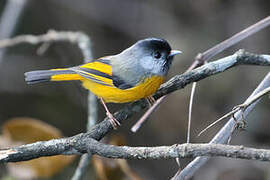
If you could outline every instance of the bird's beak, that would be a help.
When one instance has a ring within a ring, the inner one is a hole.
[[[172,57],[178,54],[181,54],[182,52],[178,50],[171,50],[169,56]]]

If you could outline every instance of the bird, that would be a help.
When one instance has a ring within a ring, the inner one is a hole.
[[[165,39],[155,38],[147,38],[138,41],[134,44],[118,54],[95,59],[87,63],[72,67],[66,68],[59,68],[47,70],[38,70],[27,72],[25,74],[25,81],[29,84],[33,84],[52,81],[81,81],[83,87],[89,90],[99,98],[114,129],[120,126],[120,122],[113,116],[106,105],[106,103],[126,103],[136,101],[145,97],[150,102],[154,101],[152,96],[164,81],[167,74],[171,66],[174,56],[182,52],[178,50],[172,50],[170,45]]]

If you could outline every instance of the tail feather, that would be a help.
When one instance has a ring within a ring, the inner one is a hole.
[[[67,69],[58,69],[60,70],[54,69],[56,70],[41,70],[26,72],[25,75],[25,80],[27,83],[28,84],[34,84],[43,82],[54,81],[62,81],[75,80],[79,80],[80,77],[74,71]]]

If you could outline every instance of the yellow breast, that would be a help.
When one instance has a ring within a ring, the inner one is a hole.
[[[119,89],[115,87],[107,86],[99,84],[87,79],[82,79],[83,85],[84,87],[89,90],[97,96],[103,98],[104,102],[123,103],[130,102],[134,101],[150,96],[155,93],[160,86],[163,82],[164,81],[164,77],[158,76],[154,76],[150,78],[146,78],[143,82],[136,86],[132,88],[126,89]]]

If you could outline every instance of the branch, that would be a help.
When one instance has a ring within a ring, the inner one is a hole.
[[[240,64],[259,65],[269,65],[269,55],[257,55],[242,51],[240,51],[235,54],[219,60],[208,64],[196,69],[174,77],[169,81],[161,86],[160,90],[154,95],[156,100],[157,99],[162,96],[170,93],[174,91],[185,87],[189,83],[198,81],[210,76],[224,71],[232,67]],[[42,43],[56,42],[61,41],[65,41],[78,44],[84,54],[84,57],[92,57],[91,52],[88,48],[90,46],[88,36],[81,32],[77,32],[59,31],[50,30],[47,34],[40,35],[34,36],[36,35],[23,35],[15,37],[10,39],[6,39],[0,40],[0,48],[5,48],[24,43],[29,43],[34,45]]]
[[[13,38],[8,39],[4,39],[0,40],[0,48],[4,48],[13,46],[18,45],[24,43],[28,43],[34,45],[36,45],[42,43],[58,42],[61,41],[74,43],[78,44],[78,42],[85,42],[89,41],[84,39],[87,37],[88,40],[88,37],[88,36],[81,32],[63,31],[59,31],[49,30],[48,33],[41,35],[20,35]],[[83,48],[86,46],[82,45],[83,46],[79,48]],[[90,55],[85,55],[88,56],[92,56]]]
[[[44,143],[40,142],[18,147],[0,151],[0,162],[16,162],[24,160],[28,160],[39,157],[51,155],[55,155],[55,152],[62,154],[66,154],[68,148],[70,150],[71,146],[75,146],[71,148],[76,150],[68,154],[78,154],[78,152],[86,152],[99,155],[108,158],[134,159],[139,160],[154,160],[161,159],[184,158],[191,158],[201,156],[219,156],[235,158],[246,159],[250,159],[264,161],[270,161],[270,150],[263,149],[247,148],[242,146],[238,146],[215,144],[185,144],[168,146],[150,147],[135,147],[121,146],[107,145],[99,142],[91,138],[87,138],[81,139],[79,143],[77,141],[79,137],[65,138],[67,139],[52,140]],[[61,146],[56,144],[60,141],[65,142]],[[70,143],[65,143],[66,140]]]
[[[224,144],[227,143],[231,136],[231,135],[235,129],[236,124],[238,123],[250,113],[254,108],[260,99],[256,101],[248,107],[245,111],[239,110],[239,111],[235,113],[234,117],[230,118],[230,119],[225,125],[215,136],[209,143],[211,144],[218,143]],[[187,179],[191,178],[198,169],[206,163],[209,159],[208,157],[197,157],[181,171],[177,171],[179,172],[173,177],[174,180],[179,179]],[[270,73],[268,73],[264,79],[254,91],[247,99],[244,103],[244,104],[247,102],[259,93],[266,88],[270,87]]]
[[[191,65],[187,70],[186,72],[188,72],[204,64],[213,57],[218,54],[224,50],[237,43],[251,35],[269,26],[270,24],[270,16],[268,16],[260,21],[238,33],[222,42],[204,52],[205,53],[200,53],[196,56],[194,61]],[[155,102],[153,106],[149,108],[143,116],[139,120],[131,129],[132,132],[136,132],[140,127],[143,123],[151,114],[164,100],[166,96],[163,97],[158,100],[160,101]],[[189,128],[190,123],[190,117],[192,116],[189,116],[188,126]],[[187,134],[187,143],[189,139],[189,132]],[[187,130],[190,131],[189,129]]]
[[[191,66],[189,67],[187,71],[189,71],[197,67],[202,65],[216,55],[228,48],[234,45],[244,39],[267,27],[270,25],[270,16],[267,16],[267,17],[256,23],[252,25],[238,33],[229,38],[222,42],[209,49],[203,53],[199,53],[195,58],[195,60]]]
[[[223,72],[235,66],[243,64],[248,65],[270,65],[270,55],[259,55],[253,54],[240,50],[236,54],[221,59],[204,65],[198,68],[180,75],[175,76],[167,82],[163,84],[156,94],[153,96],[157,99],[162,96],[183,88],[187,85],[193,82],[199,81],[210,76]],[[121,110],[113,114],[119,122],[122,122],[134,114],[142,110],[147,107],[147,103],[143,100],[138,101],[126,106]],[[104,137],[108,132],[112,130],[112,127],[107,117],[106,119],[94,127],[97,133],[94,135],[94,139],[98,140]],[[102,129],[96,129],[100,127]]]
[[[229,56],[213,62],[204,65],[200,67],[180,75],[178,75],[174,77],[164,84],[163,84],[159,90],[154,96],[155,98],[159,98],[163,95],[168,94],[176,90],[183,88],[188,84],[199,81],[205,78],[225,71],[237,65],[262,65],[264,66],[269,65],[270,55],[258,55],[246,52],[243,50],[239,50],[236,54]]]
[[[213,47],[209,49],[203,53],[199,53],[196,57],[194,62],[192,64],[188,69],[187,71],[191,70],[197,67],[202,65],[210,59],[219,53],[231,46],[237,43],[251,35],[269,26],[270,24],[270,16],[267,16],[267,17],[256,23],[252,25],[240,32]],[[195,161],[199,164],[202,164],[197,166],[194,159],[194,161],[190,163],[190,166],[188,165],[189,168],[185,168],[181,174],[184,176],[180,177],[179,173],[180,171],[174,176],[175,180],[177,178],[186,178],[186,176],[191,177],[195,172],[203,163],[199,163],[199,161]],[[197,169],[192,167],[194,166],[198,167]],[[190,171],[187,170],[189,169]]]
[[[154,96],[155,100],[162,96],[183,88],[190,83],[198,81],[210,76],[220,73],[224,71],[237,65],[243,64],[256,65],[269,65],[269,55],[257,55],[242,51],[235,54],[213,62],[209,63],[198,68],[180,75],[177,75],[162,85],[158,92]],[[23,35],[13,38],[0,41],[0,48],[12,46],[23,43],[37,44],[47,42],[66,41],[78,44],[81,49],[87,49],[87,44],[88,36],[83,33],[79,32],[70,32],[62,31],[58,32],[51,30],[46,34],[37,36],[31,35]],[[144,109],[147,105],[144,100],[141,100],[128,105],[121,110],[115,113],[114,115],[119,122],[123,121],[134,114]],[[93,127],[90,131],[92,130],[98,132],[92,138],[99,140],[105,136],[112,128],[107,118],[105,118],[105,121]],[[87,53],[89,52],[84,50],[82,51]],[[86,53],[85,57],[89,56]]]
[[[27,0],[7,0],[4,8],[2,12],[1,11],[0,24],[0,39],[5,38],[9,38],[14,32],[20,18],[28,2]],[[0,50],[0,63],[2,62],[5,52],[5,50]]]
[[[240,110],[244,111],[246,108],[252,104],[257,101],[265,95],[268,95],[266,94],[270,93],[270,87],[266,87],[268,88],[264,89],[258,93],[253,96],[249,98],[243,103],[236,106],[228,113],[227,113],[217,120],[212,123],[200,132],[198,135],[199,136],[205,132],[210,128],[217,124],[219,122],[227,118],[232,116],[237,112]]]
[[[88,145],[89,139],[99,140],[104,137],[107,133],[113,129],[111,124],[106,117],[105,120],[98,124],[94,126],[86,133],[79,134],[75,136],[67,138],[51,140],[49,141],[38,142],[9,149],[0,151],[0,162],[4,162],[23,161],[45,156],[49,156],[63,154],[79,154],[87,152],[87,147],[91,149]],[[204,79],[205,78],[224,71],[228,69],[237,65],[243,64],[256,65],[270,65],[270,55],[258,55],[245,52],[242,49],[235,54],[216,61],[207,64],[189,72],[176,76],[166,83],[162,85],[161,89],[155,94],[156,98],[179,89],[184,88],[187,84]],[[133,114],[143,109],[146,105],[145,101],[142,100],[137,102],[130,104],[126,106],[121,110],[114,114],[117,120],[121,122],[126,119]],[[92,151],[88,151],[92,153]]]
[[[88,106],[87,104],[88,110],[87,126],[87,130],[88,130],[93,126],[95,125],[98,119],[98,108],[97,99],[95,95],[93,93],[89,92],[88,93]],[[84,63],[86,63],[90,60],[93,60],[93,56],[92,55],[90,39],[89,40],[88,36],[80,33],[79,35],[80,35],[78,43],[79,48],[80,48],[82,53],[84,57]],[[75,171],[74,176],[73,174],[72,180],[80,180],[84,177],[83,176],[87,170],[89,163],[89,162],[91,158],[91,154],[90,153],[86,153],[81,156],[78,166]]]
[[[12,39],[1,40],[0,43],[0,48],[13,46],[18,44],[25,43],[36,44],[43,43],[43,45],[50,45],[51,42],[66,41],[72,43],[76,43],[80,49],[82,54],[84,58],[84,63],[87,63],[88,61],[93,59],[91,49],[91,42],[89,37],[85,34],[81,32],[69,32],[63,31],[59,32],[51,30],[46,34],[38,36],[30,35],[24,35],[18,36]],[[97,100],[94,94],[90,93],[88,95],[88,117],[87,130],[89,130],[91,126],[95,125],[97,121],[98,116],[97,115]],[[91,156],[90,154],[86,154],[81,157],[81,159],[79,165],[75,172],[75,173],[72,178],[72,180],[77,180],[81,179],[88,166]],[[44,50],[45,47],[45,51],[46,50],[48,46],[40,46],[44,48],[39,48],[40,55]],[[1,50],[0,53],[1,55]]]
[[[262,149],[248,148],[241,146],[237,146],[217,144],[192,144],[188,143],[184,144],[168,146],[150,147],[134,147],[122,146],[106,145],[92,139],[92,142],[89,142],[87,147],[89,152],[108,158],[134,159],[141,160],[158,160],[162,159],[185,158],[192,158],[200,156],[219,156],[235,158],[246,159],[250,159],[264,161],[270,161],[270,150]]]
[[[41,142],[39,142],[5,150],[0,151],[0,162],[4,162],[23,161],[45,156],[49,156],[61,154],[80,154],[88,152],[92,154],[91,148],[87,146],[90,144],[83,142],[88,142],[93,139],[98,140],[102,139],[105,135],[113,129],[107,117],[102,122],[94,126],[86,133],[79,134],[75,136],[67,138]],[[228,69],[241,64],[252,65],[259,65],[270,66],[270,55],[260,55],[248,53],[242,50],[235,53],[235,54],[210,63],[204,65],[198,68],[180,75],[177,75],[162,86],[154,96],[156,99],[162,96],[183,88],[190,83],[199,81],[203,79],[222,72]],[[84,36],[78,36],[73,33],[67,32],[60,32],[62,36],[55,36],[56,31],[50,31],[47,35],[35,36],[30,35],[28,36],[20,36],[9,40],[12,42],[4,41],[4,43],[0,40],[0,47],[9,46],[25,42],[36,44],[44,42],[59,41],[66,41],[66,38],[70,38],[69,42],[79,42],[79,38]],[[129,104],[114,114],[114,115],[120,123],[129,117],[145,108],[148,104],[143,100]],[[98,151],[93,153],[98,153]],[[83,44],[81,44],[84,48]]]

